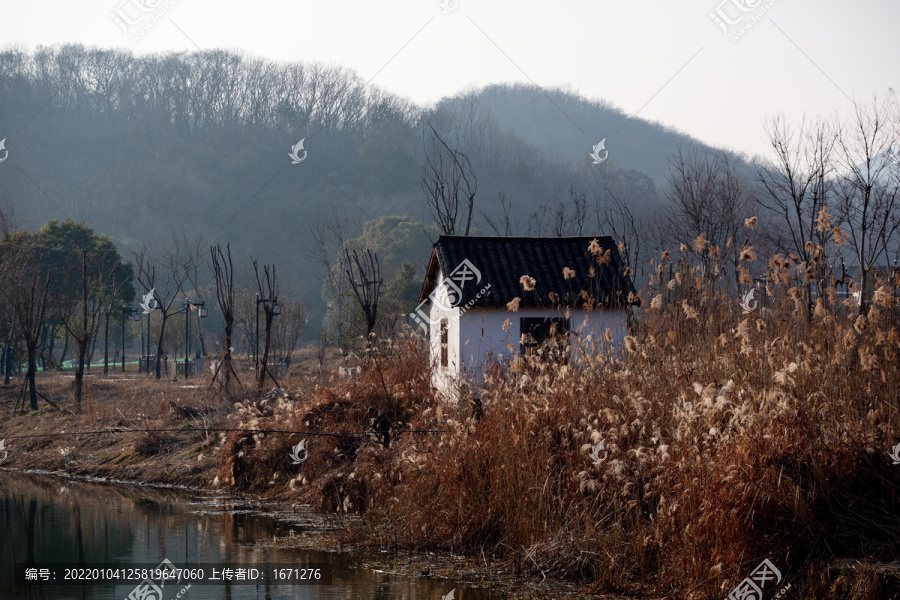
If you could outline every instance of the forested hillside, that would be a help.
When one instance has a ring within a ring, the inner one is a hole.
[[[626,202],[637,210],[655,205],[668,158],[689,138],[634,118],[620,134],[612,135],[626,121],[622,112],[563,91],[497,86],[444,99],[434,107],[422,107],[369,85],[348,69],[303,62],[284,64],[223,51],[137,56],[125,51],[69,45],[27,52],[10,48],[0,55],[0,132],[10,156],[0,169],[1,200],[24,226],[34,230],[50,218],[80,220],[115,241],[126,257],[143,245],[165,244],[172,230],[205,239],[230,242],[240,253],[273,262],[305,284],[301,299],[321,308],[322,273],[302,252],[311,226],[322,216],[344,215],[354,236],[362,233],[362,224],[384,215],[407,215],[426,226],[434,222],[421,187],[428,141],[436,135],[468,158],[477,183],[472,227],[490,233],[567,233],[557,214],[579,194],[594,202],[602,196]],[[610,156],[600,170],[587,155],[602,136],[609,137]],[[396,271],[402,262],[425,263],[428,255],[397,257],[386,268]],[[294,165],[288,155],[302,138],[306,159]],[[596,231],[598,218],[589,214],[584,227]]]

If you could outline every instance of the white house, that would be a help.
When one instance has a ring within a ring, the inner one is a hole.
[[[453,396],[461,379],[476,383],[483,378],[485,367],[496,362],[502,364],[543,344],[554,341],[573,353],[578,346],[588,349],[618,347],[627,334],[629,303],[636,302],[634,287],[613,239],[607,236],[554,238],[441,236],[434,246],[416,312],[411,315],[429,335],[435,387]],[[517,300],[519,309],[512,311],[509,305]]]

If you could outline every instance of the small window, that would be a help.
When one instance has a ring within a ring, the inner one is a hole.
[[[449,365],[449,326],[448,319],[441,319],[440,324],[441,363],[441,369],[447,369]]]
[[[526,355],[531,355],[544,346],[546,350],[558,352],[561,359],[566,361],[568,357],[566,351],[568,347],[569,323],[567,318],[556,317],[558,318],[524,318],[520,319],[521,343],[521,354]]]

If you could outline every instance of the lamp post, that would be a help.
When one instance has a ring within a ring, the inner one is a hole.
[[[142,322],[138,309],[131,307],[122,307],[122,317],[121,321],[122,337],[121,371],[125,373],[125,338],[126,334],[125,327],[125,320],[126,314],[133,314],[133,321]]]
[[[207,317],[207,309],[205,309],[205,303],[201,301],[195,303],[190,301],[189,299],[185,299],[184,302],[185,307],[184,309],[186,318],[185,339],[184,368],[184,376],[186,380],[189,376],[190,334],[190,316],[191,310],[196,306],[198,310],[198,319]]]
[[[146,348],[145,352],[146,356],[146,372],[149,373],[150,369],[150,357],[149,353],[151,341],[150,328],[150,311],[147,314],[146,339]]]
[[[139,373],[143,373],[144,359],[144,335],[143,320],[140,313],[136,315],[136,317],[139,323],[141,343],[140,352],[140,356],[138,362],[138,367]]]

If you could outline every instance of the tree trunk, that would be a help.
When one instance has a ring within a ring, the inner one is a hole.
[[[85,367],[85,360],[87,352],[87,348],[89,340],[84,340],[79,346],[78,364],[75,375],[75,391],[76,413],[81,413],[81,405],[83,389],[83,382]]]
[[[162,343],[167,319],[167,315],[163,312],[158,342],[156,350],[156,354],[155,375],[156,379],[161,379],[162,363],[161,365],[162,347]],[[148,332],[148,339],[149,337],[149,330]]]
[[[264,385],[266,375],[268,372],[268,364],[267,364],[270,347],[271,335],[271,329],[274,316],[270,309],[265,310],[265,340],[263,353],[261,361],[261,367],[259,373],[258,386],[258,390],[262,389]]]
[[[82,314],[81,335],[78,341],[78,365],[75,377],[75,390],[76,412],[81,414],[81,406],[83,383],[85,357],[92,338],[89,327],[88,312],[88,294],[87,275],[86,252],[82,253],[82,278],[83,282],[82,297]]]
[[[36,383],[35,379],[37,363],[36,365],[37,343],[32,343],[27,346],[28,362],[28,369],[26,373],[26,377],[28,381],[30,405],[31,410],[38,410],[37,400]]]
[[[232,333],[233,323],[233,318],[231,314],[225,314],[225,344],[223,356],[223,364],[221,368],[225,369],[224,375],[225,379],[224,386],[226,391],[230,391],[231,373],[232,368],[231,361]]]

